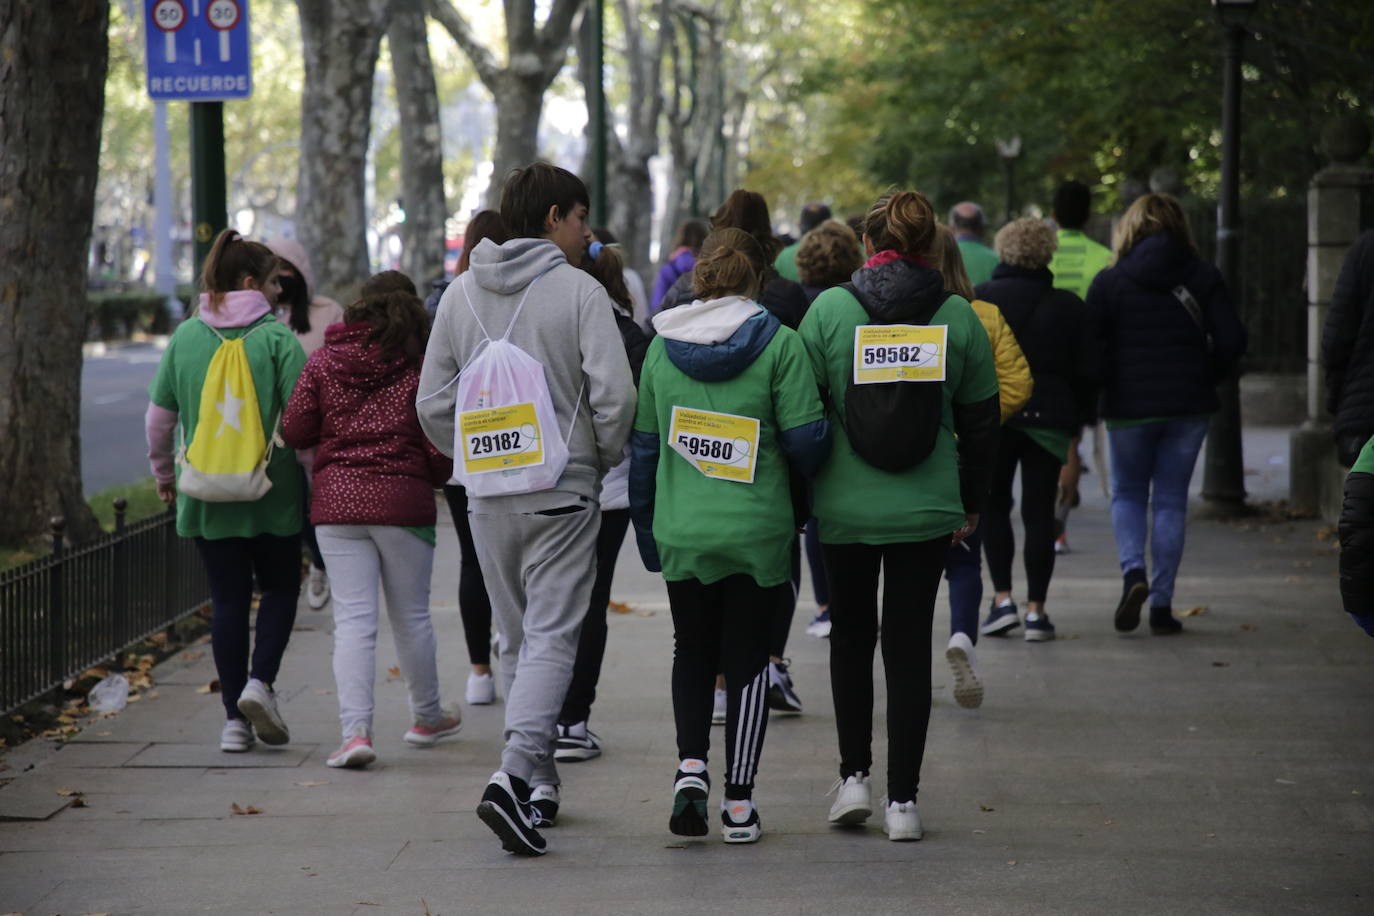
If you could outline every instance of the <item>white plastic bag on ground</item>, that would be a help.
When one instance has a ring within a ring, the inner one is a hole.
[[[118,711],[124,709],[127,705],[129,693],[129,683],[123,674],[116,673],[108,676],[97,683],[90,691],[88,698],[88,704],[93,711],[100,712]]]

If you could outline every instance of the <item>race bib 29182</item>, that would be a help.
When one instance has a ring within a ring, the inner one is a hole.
[[[707,477],[753,484],[760,436],[760,420],[753,418],[675,406],[672,410],[669,437],[670,447]]]
[[[535,404],[526,402],[507,406],[459,412],[458,417],[462,441],[462,460],[465,471],[470,474],[544,464],[544,454]]]
[[[860,325],[855,330],[853,385],[899,381],[922,382],[941,382],[946,379],[947,325],[926,326],[893,324],[889,325]]]

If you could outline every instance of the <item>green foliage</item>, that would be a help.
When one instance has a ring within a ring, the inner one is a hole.
[[[155,481],[151,476],[134,482],[110,487],[90,496],[87,501],[95,513],[102,529],[107,532],[115,531],[115,514],[113,502],[121,497],[127,501],[125,523],[129,524],[161,514],[168,509],[157,497]]]
[[[88,323],[99,339],[108,340],[126,337],[134,331],[156,334],[170,333],[170,317],[167,313],[164,297],[152,289],[142,288],[110,292],[92,292],[88,294]],[[177,287],[176,295],[186,309],[198,298],[195,287],[185,284]]]

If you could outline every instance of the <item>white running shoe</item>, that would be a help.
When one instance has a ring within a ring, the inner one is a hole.
[[[489,705],[495,702],[496,693],[493,675],[489,673],[485,674],[470,673],[467,678],[465,696],[466,702],[470,705]]]
[[[757,809],[749,799],[744,800],[723,800],[721,804],[722,838],[726,844],[745,844],[757,842],[761,835],[761,821]]]
[[[228,719],[223,727],[220,740],[220,751],[231,753],[239,753],[248,751],[256,743],[251,725],[243,719]]]
[[[836,799],[830,810],[828,819],[831,824],[849,826],[863,824],[872,814],[871,792],[868,774],[855,774],[837,781],[831,791],[836,793]]]
[[[829,608],[826,608],[818,613],[808,625],[806,628],[806,633],[811,636],[818,638],[829,638],[832,627]]]
[[[317,568],[312,565],[308,578],[306,592],[307,603],[312,609],[319,610],[330,600],[331,593],[328,579],[325,570]]]
[[[886,808],[884,830],[891,841],[912,841],[921,839],[923,834],[920,818],[914,801],[900,803],[894,802],[888,804]]]
[[[955,681],[953,694],[958,706],[971,709],[980,707],[984,697],[984,689],[976,671],[976,659],[971,639],[965,633],[956,633],[951,636],[945,655],[953,673]]]
[[[289,730],[278,710],[276,697],[273,689],[257,678],[250,678],[237,702],[237,706],[253,726],[258,736],[268,745],[280,745],[288,743],[290,738]]]
[[[728,703],[726,690],[717,688],[714,692],[714,701],[712,717],[711,721],[713,725],[724,725],[727,720],[727,707]]]

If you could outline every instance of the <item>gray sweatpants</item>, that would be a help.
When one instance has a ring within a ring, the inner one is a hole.
[[[601,513],[595,503],[581,502],[582,509],[565,514],[497,513],[488,508],[496,499],[471,503],[469,518],[499,637],[500,672],[505,696],[505,741],[501,769],[533,785],[560,784],[553,756],[557,720],[571,679],[579,636],[596,573],[596,545]]]

